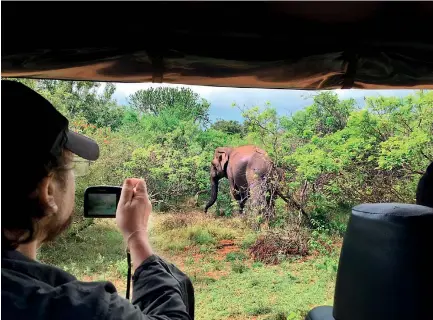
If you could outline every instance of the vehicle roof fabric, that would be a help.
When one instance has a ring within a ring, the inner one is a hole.
[[[433,17],[433,2],[175,2],[2,2],[2,76],[123,82],[158,82],[235,87],[310,89],[361,88],[368,89],[403,88],[433,88],[433,38],[431,34]]]

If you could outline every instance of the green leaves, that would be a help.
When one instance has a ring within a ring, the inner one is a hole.
[[[433,159],[433,142],[432,135],[417,128],[414,131],[407,135],[398,135],[391,138],[381,144],[381,152],[378,161],[378,167],[387,170],[398,169],[402,169],[409,173],[413,173],[417,171],[421,172],[425,169],[429,159]]]
[[[151,88],[144,90],[140,90],[129,96],[129,102],[131,107],[143,114],[149,115],[158,116],[164,111],[167,111],[173,113],[181,120],[192,120],[200,124],[205,125],[209,122],[209,117],[208,112],[210,105],[206,100],[200,98],[198,94],[187,88],[159,87],[157,88]]]
[[[367,98],[365,108],[358,108],[352,100],[339,100],[337,96],[330,92],[324,92],[314,97],[314,104],[290,116],[277,117],[274,109],[268,106],[265,110],[255,107],[244,111],[248,128],[247,139],[252,138],[274,156],[278,154],[279,165],[285,168],[288,173],[286,184],[291,192],[299,197],[306,211],[311,213],[318,225],[334,225],[341,207],[349,208],[353,205],[364,202],[406,202],[411,204],[414,200],[415,188],[421,173],[433,159],[433,93],[424,91],[404,98],[389,97]]]
[[[220,131],[225,133],[229,135],[234,135],[236,134],[243,138],[244,135],[246,130],[242,124],[237,121],[231,120],[226,120],[220,119],[213,123],[211,126],[212,129]]]

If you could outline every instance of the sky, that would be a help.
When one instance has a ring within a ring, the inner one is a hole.
[[[268,102],[277,109],[278,114],[283,115],[289,115],[312,104],[312,96],[320,91],[291,90],[273,89],[254,89],[202,86],[198,86],[171,84],[137,83],[116,83],[116,90],[114,97],[120,104],[127,104],[127,97],[138,90],[161,86],[174,87],[188,87],[210,102],[210,118],[213,122],[218,119],[242,121],[240,109],[232,107],[233,102],[242,107],[264,106]],[[364,97],[377,96],[397,96],[402,97],[417,91],[415,90],[382,90],[336,89],[335,92],[339,95],[340,99],[354,98],[361,107],[364,102]]]

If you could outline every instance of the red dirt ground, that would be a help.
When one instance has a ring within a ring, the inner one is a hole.
[[[235,244],[233,240],[222,240],[218,243],[217,247],[218,249],[216,253],[216,259],[220,261],[225,259],[227,254],[231,252],[238,251],[239,249],[239,247]]]
[[[218,280],[220,278],[229,274],[229,272],[224,270],[219,270],[221,271],[210,271],[205,273],[205,276],[211,278]]]

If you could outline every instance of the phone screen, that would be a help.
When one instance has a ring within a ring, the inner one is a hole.
[[[88,196],[88,214],[91,216],[115,215],[116,210],[117,206],[117,198],[116,200],[117,195],[113,193],[109,194],[97,193],[90,193]]]

